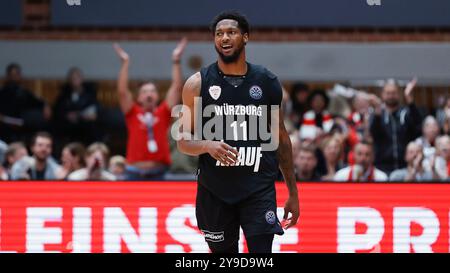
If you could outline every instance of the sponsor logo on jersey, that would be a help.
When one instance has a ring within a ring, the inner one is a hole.
[[[216,100],[220,97],[221,93],[221,87],[219,86],[214,85],[209,87],[209,93],[214,100]]]
[[[254,116],[262,116],[264,112],[267,108],[267,106],[244,105],[230,105],[227,103],[222,104],[224,105],[214,105],[216,115],[220,116],[224,116],[240,115],[245,116],[243,115]]]

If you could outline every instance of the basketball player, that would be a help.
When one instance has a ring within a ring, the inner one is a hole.
[[[179,151],[189,155],[199,156],[198,187],[196,205],[196,215],[199,228],[213,253],[238,253],[239,228],[242,227],[250,253],[271,253],[274,234],[282,235],[284,231],[277,217],[276,195],[274,182],[277,178],[278,170],[281,169],[289,191],[289,197],[285,204],[283,228],[288,228],[295,225],[299,216],[299,203],[293,168],[291,142],[284,126],[281,112],[274,123],[277,128],[279,143],[277,149],[262,149],[262,144],[266,141],[259,136],[252,140],[249,135],[269,126],[270,121],[262,122],[258,120],[257,129],[250,124],[255,117],[259,118],[268,112],[271,105],[280,106],[282,97],[282,88],[276,76],[263,67],[246,62],[245,48],[249,38],[249,24],[244,16],[236,12],[224,12],[215,17],[211,25],[218,57],[217,61],[189,78],[185,84],[182,95],[184,107],[181,120],[181,138],[177,143]],[[218,117],[223,120],[223,126],[218,125],[211,132],[215,137],[207,137],[207,124]],[[202,127],[193,122],[198,113],[202,113],[211,106],[214,111],[213,115],[201,115]],[[200,127],[202,138],[193,138],[192,135]],[[201,98],[201,105],[194,103]],[[222,136],[216,135],[222,131]],[[231,118],[232,122],[226,121]]]

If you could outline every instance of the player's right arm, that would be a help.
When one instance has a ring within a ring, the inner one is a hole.
[[[133,97],[131,91],[129,90],[128,83],[129,59],[129,55],[118,45],[120,44],[115,43],[114,48],[116,52],[122,63],[121,66],[118,78],[117,86],[119,102],[120,107],[122,112],[125,114],[129,112],[133,105]]]
[[[196,109],[195,100],[195,98],[200,96],[201,82],[201,76],[199,71],[188,79],[185,84],[182,92],[183,108],[181,117],[180,138],[177,142],[177,146],[179,151],[185,154],[193,156],[197,156],[201,154],[208,153],[215,159],[226,165],[232,165],[236,163],[238,154],[237,150],[223,142],[208,140],[194,140],[193,131],[196,125],[194,121],[196,111],[202,111],[202,109]]]

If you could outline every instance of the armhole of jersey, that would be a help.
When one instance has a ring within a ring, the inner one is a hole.
[[[204,94],[204,86],[205,84],[204,79],[206,79],[207,67],[206,69],[205,67],[200,70],[200,88],[199,97],[203,99],[204,95],[203,92]]]
[[[281,107],[281,106],[283,99],[283,88],[281,83],[278,78],[273,74],[271,74],[275,77],[272,77],[268,76],[268,78],[269,86],[273,87],[273,90],[271,90],[270,98],[271,102],[270,103]]]

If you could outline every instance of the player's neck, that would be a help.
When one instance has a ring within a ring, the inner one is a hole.
[[[219,57],[218,62],[218,66],[221,71],[226,75],[245,75],[247,72],[247,65],[245,56],[245,52],[242,52],[242,53],[236,62],[228,63],[223,62]]]

